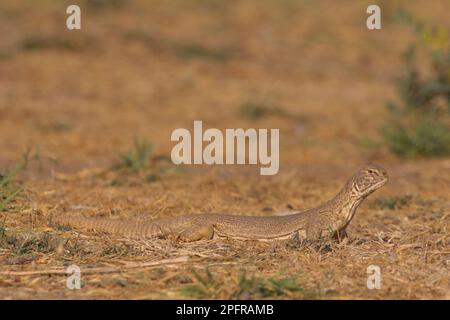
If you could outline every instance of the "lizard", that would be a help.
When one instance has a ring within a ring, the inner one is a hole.
[[[387,183],[388,177],[386,170],[377,165],[371,164],[359,170],[349,178],[342,189],[330,200],[312,209],[281,216],[252,216],[212,213],[194,214],[169,217],[146,221],[127,221],[102,218],[92,218],[61,216],[51,217],[51,224],[72,227],[76,229],[91,230],[120,235],[129,238],[166,238],[173,237],[178,240],[187,242],[217,238],[228,238],[246,240],[266,240],[287,239],[294,236],[302,240],[315,241],[330,237],[340,240],[347,238],[346,228],[353,218],[358,207],[366,197]]]

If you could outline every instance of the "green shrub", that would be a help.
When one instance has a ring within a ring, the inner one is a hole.
[[[415,125],[408,126],[398,120],[393,120],[390,125],[384,129],[384,137],[387,142],[389,149],[396,154],[405,157],[413,157],[422,156],[429,157],[450,155],[450,131],[448,127],[436,119],[429,119],[424,116]]]
[[[423,157],[450,156],[450,43],[448,30],[443,28],[429,27],[418,21],[410,14],[403,10],[399,10],[397,15],[399,21],[413,28],[418,37],[418,42],[410,47],[404,55],[404,72],[398,80],[397,90],[400,103],[389,102],[388,107],[390,117],[382,131],[383,137],[390,151],[402,157]],[[421,63],[421,69],[418,65],[418,55],[419,51],[425,58]]]
[[[402,195],[400,196],[384,197],[380,197],[376,199],[375,198],[374,205],[376,208],[393,210],[402,208],[409,205],[412,202],[413,198],[411,195]]]

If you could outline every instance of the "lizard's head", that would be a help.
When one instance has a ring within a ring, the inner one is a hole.
[[[353,197],[360,198],[364,198],[387,183],[388,179],[388,175],[385,169],[376,165],[372,164],[359,170],[348,182],[347,187],[350,188],[350,193]]]

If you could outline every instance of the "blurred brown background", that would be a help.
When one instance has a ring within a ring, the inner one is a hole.
[[[377,139],[385,117],[386,100],[396,99],[394,82],[401,72],[403,51],[414,41],[414,34],[406,27],[393,22],[396,8],[401,5],[424,21],[448,26],[448,1],[377,2],[382,8],[382,30],[369,31],[366,27],[366,1],[342,1],[335,3],[324,1],[224,1],[218,0],[148,1],[92,0],[79,2],[82,12],[82,30],[68,31],[65,26],[67,1],[2,1],[0,12],[0,76],[1,156],[3,160],[17,157],[27,146],[39,149],[41,154],[55,159],[61,163],[91,162],[95,159],[110,158],[129,145],[135,135],[155,142],[159,151],[169,153],[171,149],[170,132],[177,127],[191,128],[193,119],[203,120],[205,127],[232,128],[281,128],[281,165],[308,163],[359,163],[365,159],[364,138]],[[269,110],[262,116],[245,116],[246,104]]]

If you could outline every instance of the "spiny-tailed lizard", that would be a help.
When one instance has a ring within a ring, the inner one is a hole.
[[[219,237],[238,239],[265,240],[286,239],[292,237],[307,240],[317,240],[331,237],[342,239],[346,237],[346,228],[354,216],[357,208],[367,196],[387,183],[388,177],[386,170],[376,165],[369,165],[355,173],[335,197],[319,206],[305,211],[283,216],[244,216],[225,214],[197,214],[163,218],[157,220],[144,222],[140,221],[126,221],[97,218],[82,218],[63,216],[53,217],[51,224],[70,226],[79,229],[92,230],[114,234],[132,238],[147,238],[156,237],[165,238],[172,237],[184,241],[194,241]]]

